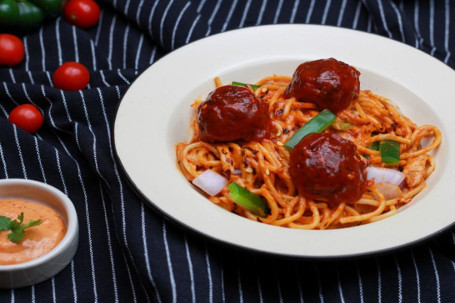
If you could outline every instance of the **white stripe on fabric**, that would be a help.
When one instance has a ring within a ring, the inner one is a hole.
[[[57,302],[56,286],[55,283],[55,276],[51,278],[51,289],[53,302]]]
[[[152,7],[148,21],[148,27],[150,35],[153,40],[155,39],[152,27],[152,21],[154,16],[155,10],[159,2],[159,0],[156,0],[154,3],[154,5]]]
[[[256,282],[258,291],[259,301],[260,303],[264,303],[264,299],[262,287],[260,277],[260,275],[258,274],[255,274],[256,278]],[[258,271],[257,269],[258,267],[256,259],[253,259],[254,264],[255,268],[254,266],[255,273],[259,272]]]
[[[255,25],[260,25],[262,23],[262,19],[264,14],[267,3],[267,0],[263,0],[262,3],[261,7],[259,11],[258,18]]]
[[[75,58],[74,56],[74,61],[78,62],[80,61],[79,54],[78,44],[76,30],[76,26],[73,26],[72,28],[73,40],[74,48]]]
[[[337,282],[337,286],[340,299],[340,302],[344,303],[345,302],[343,288],[342,289],[342,284],[340,278],[339,269],[337,265],[335,268],[336,272]]]
[[[277,290],[279,301],[281,303],[283,303],[283,299],[281,287],[279,280],[279,275],[277,273],[276,266],[276,262],[274,262],[272,263],[274,274],[275,279],[275,283],[277,286]]]
[[[445,21],[444,40],[444,44],[446,55],[445,59],[444,57],[444,61],[446,64],[448,63],[451,56],[450,47],[449,47],[450,27],[450,0],[446,0],[445,3]]]
[[[356,270],[358,281],[359,290],[359,294],[360,302],[363,303],[364,303],[364,299],[363,286],[362,277],[360,272],[358,263],[356,263]]]
[[[12,68],[9,68],[9,73],[13,83],[16,84],[16,81],[13,70]]]
[[[13,128],[13,129],[16,145],[22,169],[24,178],[27,179],[28,179],[25,165],[23,157],[22,150],[20,146],[19,140],[17,132],[18,127],[15,124]]]
[[[123,75],[120,69],[117,69],[117,73],[120,77],[127,85],[130,85],[131,84],[129,80]]]
[[[318,288],[318,293],[320,301],[321,302],[323,303],[324,302],[324,298],[322,288],[319,272],[318,268],[316,263],[314,263],[315,276],[316,276]]]
[[[294,23],[295,21],[296,13],[297,13],[300,1],[299,0],[295,0],[297,1],[294,1],[294,5],[292,10],[290,19],[290,23]]]
[[[2,162],[3,166],[3,171],[5,174],[5,178],[7,179],[9,178],[8,174],[8,170],[6,161],[5,160],[5,156],[3,150],[3,148],[1,142],[0,143],[0,158]]]
[[[77,302],[78,295],[77,291],[76,276],[74,264],[74,259],[72,259],[70,263],[71,271],[71,277],[74,302]],[[60,163],[60,159],[58,150],[54,147],[55,154],[57,167],[61,180],[63,188],[63,192],[67,195],[68,195],[68,193],[65,180],[64,179],[63,172]],[[62,146],[63,146],[64,150],[68,153],[66,147],[61,140],[59,136],[57,138]]]
[[[179,14],[174,26],[172,33],[171,42],[171,49],[174,50],[175,48],[175,38],[178,27],[183,16],[185,12],[191,4],[190,2],[186,2],[186,3],[184,7]]]
[[[310,7],[309,7],[305,21],[305,23],[310,23],[311,17],[314,9],[315,1],[316,0],[311,0]]]
[[[28,41],[27,36],[24,36],[22,40],[23,41],[24,51],[24,57],[23,61],[25,66],[25,71],[28,71],[29,69],[29,57],[30,59],[28,48]]]
[[[70,115],[68,107],[66,100],[66,98],[63,90],[60,90],[60,92],[62,99],[63,103],[67,116],[69,122],[72,122],[73,121]]]
[[[46,56],[44,44],[43,31],[43,27],[40,27],[39,32],[39,38],[41,53],[41,57],[42,71],[44,71],[46,70],[46,66],[45,61]]]
[[[55,33],[56,37],[55,38],[57,43],[57,47],[58,59],[59,65],[62,65],[63,61],[62,49],[61,45],[60,32],[60,28],[61,18],[57,18],[56,21]]]
[[[378,302],[382,302],[382,279],[380,266],[377,260],[374,261],[376,261],[377,273],[377,283],[378,291],[377,289]]]
[[[436,50],[434,36],[434,17],[435,13],[434,2],[433,0],[430,0],[429,19],[429,36],[431,48],[431,50],[430,54],[433,56]]]
[[[381,19],[383,25],[385,30],[386,31],[389,38],[393,38],[393,36],[388,27],[387,22],[385,15],[384,9],[382,4],[382,0],[378,0],[375,2],[377,2]]]
[[[173,268],[171,260],[170,252],[167,237],[167,232],[166,223],[163,219],[162,230],[163,241],[166,255],[167,266],[169,273],[169,279],[171,287],[172,298],[172,302],[174,303],[178,302],[177,300],[177,296],[176,285],[174,277]]]
[[[222,32],[226,31],[227,28],[234,12],[238,2],[238,0],[234,0],[230,8],[226,19],[224,23],[223,24],[221,31]]]
[[[209,285],[208,284],[209,298],[209,302],[213,302],[213,283],[212,279],[211,266],[208,249],[206,243],[205,244],[205,256],[207,272],[207,276]]]
[[[393,255],[394,260],[397,271],[397,280],[398,302],[400,303],[403,301],[402,284],[402,275],[401,268],[398,261],[396,257],[396,255]]]
[[[98,46],[99,42],[99,39],[101,34],[101,30],[103,26],[104,12],[103,8],[102,10],[101,8],[100,16],[98,22],[97,30],[95,36],[95,46]]]
[[[402,20],[401,15],[401,13],[397,7],[393,2],[390,2],[390,4],[394,10],[396,14],[398,23],[401,36],[401,41],[405,43],[407,42],[405,37]]]
[[[124,14],[127,15],[128,15],[128,12],[130,4],[130,0],[127,0],[125,5],[124,8]]]
[[[302,284],[299,271],[299,267],[298,265],[294,265],[294,269],[296,277],[297,283],[299,294],[300,303],[304,303],[302,287],[301,286]]]
[[[196,25],[199,21],[201,17],[202,16],[198,15],[193,22],[188,33],[185,43],[188,44],[192,35],[193,32]],[[152,52],[152,57],[150,62],[154,62],[151,60],[155,58],[154,57],[156,52],[156,48],[155,46],[153,53]]]
[[[141,57],[143,44],[144,39],[144,35],[141,35],[140,38],[139,43],[137,49],[135,61],[135,70],[137,71],[139,67],[140,55]]]
[[[326,22],[329,11],[331,4],[331,0],[327,0],[324,10],[324,11],[321,22],[322,24],[326,24]]]
[[[43,182],[46,183],[47,183],[47,181],[44,169],[41,158],[38,142],[38,140],[35,135],[34,138],[34,140],[36,153],[39,165],[43,179]]]
[[[197,9],[197,13],[201,13],[202,10],[204,6],[207,1],[208,0],[202,0],[198,6]]]
[[[89,249],[89,253],[91,270],[92,281],[93,287],[94,299],[97,303],[98,297],[95,266],[93,248],[93,241],[91,231],[91,226],[89,206],[88,197],[83,180],[81,171],[80,170],[79,165],[75,159],[73,159],[77,165],[78,174],[81,185],[83,190],[84,202],[85,215],[87,228],[87,233]],[[79,133],[78,131],[79,127],[79,123],[75,122],[74,133],[77,144],[80,146],[79,139]],[[95,146],[95,139],[93,144]],[[96,157],[95,160],[96,163]]]
[[[239,24],[239,28],[243,28],[245,23],[245,21],[247,17],[249,9],[251,5],[252,0],[248,0],[248,1],[245,6],[244,9],[241,20]]]
[[[142,234],[144,253],[145,263],[148,277],[155,291],[157,287],[154,279],[152,275],[150,263],[150,257],[148,253],[147,235],[146,231],[147,231],[146,227],[145,216],[144,203],[141,203],[141,224]],[[158,292],[156,292],[157,294],[157,299],[159,303],[161,303],[161,299]]]
[[[112,139],[109,120],[107,116],[106,110],[104,104],[104,100],[101,89],[97,88],[98,96],[99,94],[100,105],[101,105],[106,128],[105,128],[109,143],[109,149],[111,160],[113,164],[114,172],[118,182],[118,186],[119,190],[121,207],[122,225],[122,230],[123,242],[129,257],[136,271],[137,271],[137,267],[134,261],[134,259],[131,253],[127,239],[126,228],[125,202],[124,191],[124,187],[122,182],[120,176],[112,147]],[[136,297],[135,290],[131,275],[129,275],[129,278],[135,301]],[[118,87],[119,86],[115,86],[119,99],[120,97],[120,93]],[[145,290],[145,295],[147,296],[147,300],[149,303],[150,299],[148,294]],[[140,280],[140,284],[144,290],[144,287],[143,283]],[[128,262],[126,262],[129,273],[130,272]],[[158,289],[156,289],[156,293],[158,297]]]
[[[282,8],[283,2],[283,0],[280,0],[276,9],[276,10],[273,22],[274,24],[278,23],[280,13]]]
[[[174,0],[171,0],[167,5],[164,11],[160,21],[160,42],[163,47],[164,47],[164,26],[165,20],[168,14],[168,13],[174,2]]]
[[[13,103],[17,106],[19,105],[12,96],[10,92],[6,83],[7,82],[3,82],[3,84],[5,91],[7,95]],[[5,115],[7,118],[8,114],[5,110]]]
[[[436,292],[437,302],[440,303],[441,301],[441,294],[440,281],[439,272],[437,268],[436,261],[434,257],[434,255],[431,249],[429,249],[430,257],[431,255],[431,260],[435,275],[436,283]]]
[[[30,81],[30,84],[34,85],[35,83],[33,79],[31,71],[27,70],[26,72],[29,77]],[[25,85],[25,83],[22,84]]]
[[[90,40],[90,45],[92,57],[92,66],[94,71],[97,71],[98,67],[97,69],[97,63],[96,54],[95,45],[93,41],[94,40]]]
[[[119,302],[118,288],[117,283],[117,276],[115,268],[117,268],[116,267],[113,254],[112,243],[110,232],[111,228],[110,229],[111,224],[109,221],[107,214],[106,202],[101,184],[99,184],[99,189],[101,197],[101,201],[103,209],[104,216],[104,220],[107,228],[106,229],[106,235],[108,247],[109,255],[109,259],[111,266],[112,281],[113,285],[115,302]]]
[[[209,36],[211,32],[211,25],[219,9],[222,2],[222,0],[218,0],[215,7],[212,12],[212,13],[207,23],[208,27],[207,28],[207,32],[206,30],[205,36]]]
[[[337,22],[337,26],[341,26],[344,15],[344,14],[346,7],[346,1],[348,0],[343,0],[342,4],[341,5],[340,11]]]
[[[361,5],[362,7],[362,3],[360,0],[357,5],[353,21],[352,27],[353,29],[357,29],[359,19],[360,15]]]
[[[136,15],[136,22],[138,25],[141,24],[140,19],[140,14],[142,13],[142,9],[144,2],[144,0],[141,0],[139,4],[138,5]]]
[[[188,243],[187,235],[188,234],[184,233],[184,240],[186,257],[188,264],[189,273],[190,277],[190,285],[192,301],[193,303],[197,303],[196,302],[195,283],[193,270],[193,266],[191,258],[190,251]]]
[[[114,37],[114,32],[115,26],[117,19],[117,15],[114,15],[109,32],[109,36],[108,53],[107,59],[108,63],[109,69],[112,69],[112,63],[113,49],[114,41],[113,43]]]
[[[244,302],[243,291],[241,275],[240,270],[240,266],[238,266],[237,269],[237,280],[238,286],[239,298],[238,302],[242,303]],[[238,259],[238,254],[237,257]]]
[[[127,24],[123,37],[123,50],[122,63],[123,69],[125,69],[127,68],[126,59],[127,59],[128,41],[130,26],[131,25]]]

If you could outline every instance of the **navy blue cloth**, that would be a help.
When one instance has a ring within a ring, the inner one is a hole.
[[[239,28],[276,23],[324,24],[374,33],[400,41],[422,50],[454,68],[455,38],[455,5],[454,1],[400,0],[277,0],[213,1],[201,0],[107,0],[99,2],[102,12],[98,25],[86,30],[73,26],[60,17],[23,38],[27,55],[21,64],[12,68],[0,67],[0,178],[23,178],[41,181],[57,187],[71,198],[79,214],[80,226],[80,244],[73,261],[60,273],[51,279],[34,286],[11,290],[0,290],[0,302],[339,302],[455,302],[455,237],[453,228],[422,243],[385,254],[345,260],[318,260],[280,257],[243,250],[221,244],[188,231],[154,212],[131,188],[115,157],[112,128],[118,104],[131,83],[148,67],[164,55],[188,43],[210,35]],[[62,91],[53,87],[52,74],[59,65],[67,61],[80,61],[90,70],[91,78],[88,89],[72,92]],[[44,126],[32,136],[8,122],[8,114],[16,105],[31,102],[44,113]]]

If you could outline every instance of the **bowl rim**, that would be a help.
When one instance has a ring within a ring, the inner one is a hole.
[[[5,265],[0,265],[0,272],[7,272],[24,270],[35,267],[48,262],[59,255],[67,249],[70,248],[73,240],[78,234],[78,218],[76,210],[72,202],[66,194],[53,186],[39,181],[28,179],[13,178],[9,179],[0,179],[0,187],[15,184],[26,186],[31,186],[36,187],[57,197],[62,204],[68,218],[67,222],[67,230],[64,237],[62,239],[54,248],[45,254],[39,257],[22,263]],[[20,199],[20,195],[16,198]]]

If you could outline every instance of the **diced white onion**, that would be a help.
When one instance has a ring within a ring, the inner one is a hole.
[[[397,170],[388,168],[370,166],[366,168],[367,172],[367,179],[369,180],[374,179],[375,184],[386,182],[391,183],[396,185],[400,185],[406,176],[401,172]]]
[[[386,200],[389,200],[400,197],[402,194],[402,193],[401,189],[396,185],[391,183],[385,182],[383,182],[376,185],[379,191],[381,191],[381,192]]]
[[[218,194],[227,184],[228,180],[219,174],[209,169],[208,169],[195,178],[195,179],[191,182],[209,195],[214,196]]]

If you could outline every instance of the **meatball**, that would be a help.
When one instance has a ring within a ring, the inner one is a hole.
[[[259,99],[255,94],[246,87],[227,85],[218,88],[209,94],[204,102],[199,105],[197,115],[197,122],[199,130],[200,139],[207,142],[221,142],[239,140],[243,139],[248,141],[264,139],[268,136],[271,122],[268,113],[268,104]]]
[[[299,100],[305,102],[311,102],[317,104],[322,109],[328,109],[335,113],[337,113],[347,108],[352,101],[358,97],[360,89],[359,73],[355,68],[333,58],[324,59],[306,62],[298,66],[290,83],[285,90],[285,95],[287,98],[294,97]]]
[[[300,194],[307,198],[314,199],[322,198],[330,203],[351,202],[359,200],[366,189],[367,183],[365,170],[366,164],[357,153],[357,148],[354,143],[335,134],[329,133],[314,133],[305,137],[294,147],[290,153],[290,175]]]

